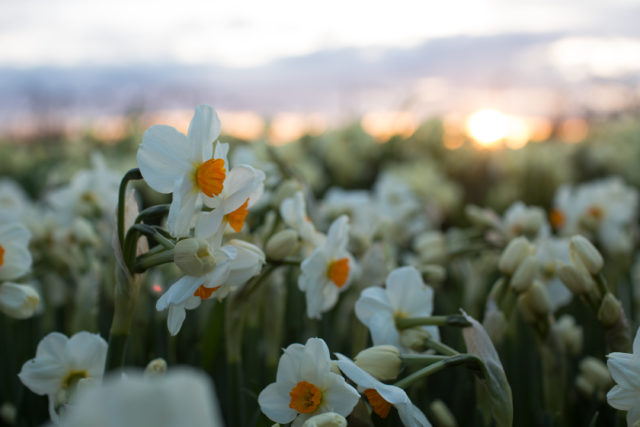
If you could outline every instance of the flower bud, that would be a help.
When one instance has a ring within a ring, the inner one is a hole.
[[[525,237],[517,237],[509,242],[507,246],[504,250],[499,261],[499,268],[502,273],[510,275],[514,273],[516,269],[531,253],[532,248],[531,245]]]
[[[205,240],[196,238],[187,238],[178,242],[174,249],[174,263],[187,275],[197,277],[201,276],[211,271],[215,268],[215,260],[209,249],[209,245]]]
[[[430,407],[431,417],[437,426],[448,427],[457,427],[457,423],[453,415],[444,402],[440,399],[436,399],[431,403]]]
[[[497,224],[499,224],[500,220],[496,213],[489,209],[484,208],[474,205],[466,205],[465,208],[465,213],[472,224],[478,227],[483,228],[490,228],[497,227]]]
[[[274,260],[281,260],[295,252],[298,246],[298,233],[292,229],[285,229],[274,234],[267,243],[266,248],[266,253],[268,257]]]
[[[0,420],[1,420],[8,425],[12,425],[16,423],[17,417],[17,410],[15,406],[9,402],[4,402],[0,407]]]
[[[40,301],[39,293],[33,288],[27,285],[23,285],[7,282],[0,285],[0,311],[13,318],[20,319],[25,319],[33,316],[37,309]]]
[[[570,254],[571,258],[574,263],[579,259],[589,273],[593,275],[597,274],[603,267],[604,262],[601,254],[589,240],[580,235],[575,235],[570,240]]]
[[[612,293],[608,292],[604,297],[600,305],[598,312],[598,319],[601,324],[606,327],[611,327],[615,325],[620,319],[621,313],[621,306],[619,301],[615,297]]]
[[[167,372],[167,365],[166,361],[162,358],[156,358],[148,363],[144,371],[144,375],[149,377],[163,375]]]
[[[586,356],[580,363],[579,368],[584,377],[601,390],[608,390],[612,385],[612,380],[606,365],[600,360],[594,357]]]
[[[437,231],[430,231],[422,234],[417,237],[414,243],[414,247],[421,261],[426,264],[442,264],[446,259],[446,253],[445,240],[443,234]]]
[[[346,427],[347,423],[346,419],[341,415],[334,412],[326,412],[312,417],[306,420],[302,426],[303,427]]]
[[[510,284],[515,291],[519,293],[526,291],[533,281],[539,269],[539,263],[535,257],[528,257],[517,267],[511,279]]]
[[[574,294],[579,296],[585,294],[591,286],[591,278],[584,272],[571,265],[563,264],[556,270],[556,274],[569,290]]]
[[[490,337],[492,342],[498,344],[502,342],[507,328],[507,322],[504,314],[492,300],[488,308],[485,312],[484,320],[482,324]]]
[[[423,275],[426,281],[431,284],[436,283],[441,283],[447,278],[446,270],[443,266],[434,264],[424,265],[419,268],[420,271]]]
[[[302,187],[300,183],[296,180],[290,180],[285,181],[279,185],[273,197],[272,201],[274,205],[279,207],[285,199],[289,198],[294,196],[296,192],[301,191]]]
[[[579,354],[582,348],[583,342],[583,332],[582,327],[576,325],[574,318],[570,315],[565,314],[559,318],[557,322],[554,324],[553,329],[567,350],[569,354],[575,356]]]
[[[537,280],[535,280],[532,284],[518,299],[518,304],[526,320],[533,323],[536,319],[546,316],[549,312],[550,308],[548,293],[544,284]]]
[[[402,362],[399,351],[394,345],[379,345],[361,351],[355,358],[355,364],[373,376],[383,381],[396,379],[399,374],[402,367]]]

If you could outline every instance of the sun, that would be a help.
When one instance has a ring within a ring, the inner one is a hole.
[[[482,146],[486,147],[490,147],[495,145],[507,135],[508,129],[508,119],[504,114],[492,109],[483,109],[472,114],[467,121],[467,130],[470,136]]]

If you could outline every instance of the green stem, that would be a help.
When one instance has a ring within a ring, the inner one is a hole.
[[[427,338],[424,342],[425,346],[434,350],[440,353],[450,356],[456,356],[461,354],[458,351],[450,347],[445,344],[435,340],[431,338]]]
[[[272,273],[278,266],[273,264],[268,264],[262,271],[258,276],[256,276],[248,283],[243,287],[243,293],[241,294],[241,298],[247,298],[257,289],[258,285]]]
[[[158,253],[150,254],[146,254],[137,258],[133,272],[137,273],[141,273],[153,267],[171,262],[173,262],[174,256],[173,250],[167,250]]]
[[[124,252],[124,239],[125,235],[124,224],[124,216],[125,206],[126,190],[128,182],[132,180],[139,180],[143,178],[141,173],[138,168],[134,168],[125,173],[121,181],[119,188],[118,198],[117,217],[117,228],[119,243]]]
[[[412,354],[403,354],[399,356],[404,364],[409,365],[424,365],[429,364],[440,361],[446,359],[451,356],[436,355]]]
[[[155,205],[141,211],[136,218],[135,222],[136,224],[140,223],[145,219],[150,217],[163,215],[169,211],[170,204],[162,204],[158,205]]]
[[[266,261],[267,263],[275,266],[288,265],[298,266],[300,265],[302,261],[301,259],[287,258],[286,258],[282,260],[274,260],[270,258],[269,257]]]
[[[452,315],[420,317],[406,318],[397,318],[395,322],[397,329],[405,329],[423,325],[446,326],[468,327],[472,325],[464,316],[455,314]]]
[[[397,382],[394,385],[401,388],[405,388],[420,379],[427,377],[448,367],[467,364],[475,370],[482,371],[482,367],[483,363],[477,356],[469,354],[459,354],[447,358],[436,362],[419,370]]]

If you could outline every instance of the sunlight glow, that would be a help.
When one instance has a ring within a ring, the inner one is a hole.
[[[508,125],[507,117],[503,114],[496,110],[490,109],[484,109],[472,114],[467,121],[467,130],[470,136],[480,145],[486,147],[494,146],[507,135]]]

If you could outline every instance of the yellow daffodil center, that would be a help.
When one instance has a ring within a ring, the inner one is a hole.
[[[63,380],[62,384],[64,388],[68,388],[76,385],[79,380],[88,377],[88,373],[84,370],[80,370],[76,371],[72,371],[67,374]]]
[[[604,216],[604,212],[601,206],[597,205],[591,205],[587,210],[587,215],[592,218],[598,221],[600,221]]]
[[[198,187],[203,193],[210,197],[214,197],[222,192],[224,182],[226,175],[225,165],[223,159],[209,159],[196,168],[195,180]]]
[[[327,270],[327,275],[334,284],[340,289],[346,283],[349,273],[349,258],[340,258],[342,259],[335,260],[331,262]]]
[[[564,214],[561,210],[557,209],[553,209],[550,213],[550,221],[552,226],[556,229],[562,228],[564,226],[566,219]]]
[[[314,385],[306,381],[301,381],[291,390],[290,395],[291,399],[289,407],[297,411],[297,412],[306,414],[311,413],[320,405],[322,398],[322,392]]]
[[[194,296],[199,297],[203,300],[205,300],[209,298],[212,294],[214,292],[219,289],[222,285],[210,288],[203,285],[200,285],[198,289],[194,292]]]
[[[249,199],[247,199],[240,207],[227,215],[226,214],[226,218],[229,224],[234,231],[240,232],[244,225],[245,219],[248,214],[248,210],[247,206],[248,206]]]
[[[5,250],[1,244],[0,247],[0,265],[1,267],[4,263],[4,258]]]
[[[366,397],[373,409],[376,414],[383,419],[387,417],[389,413],[391,408],[391,404],[382,398],[378,392],[374,389],[365,389],[364,393]]]

